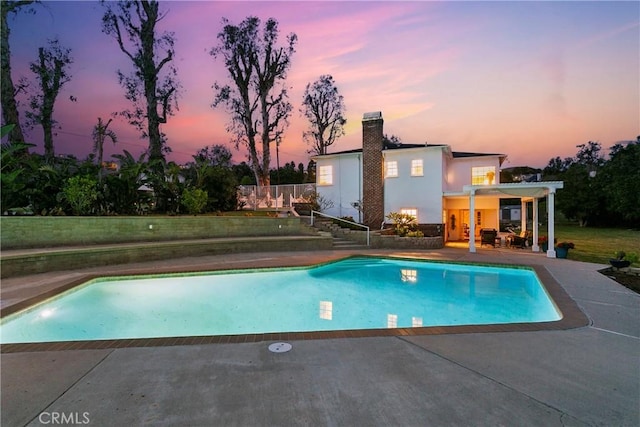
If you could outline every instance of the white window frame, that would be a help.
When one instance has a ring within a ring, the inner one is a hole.
[[[398,177],[398,162],[396,161],[387,161],[385,164],[385,177],[388,178],[393,178]]]
[[[494,185],[496,182],[496,170],[495,166],[483,166],[481,167],[472,167],[471,176],[471,185]],[[493,173],[493,178],[489,180],[489,173]]]
[[[326,186],[333,185],[333,165],[322,165],[324,166],[319,166],[318,171],[318,185]]]
[[[413,159],[411,162],[411,176],[415,177],[418,176],[424,176],[423,161],[422,159]]]

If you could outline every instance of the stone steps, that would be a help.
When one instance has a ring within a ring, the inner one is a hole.
[[[313,228],[317,229],[320,234],[323,235],[331,236],[333,240],[333,249],[340,250],[363,249],[368,249],[368,246],[361,243],[348,237],[350,230],[341,228],[338,224],[334,223],[330,220],[322,218],[315,219]]]

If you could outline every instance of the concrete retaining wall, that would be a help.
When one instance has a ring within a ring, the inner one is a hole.
[[[258,237],[224,238],[189,241],[120,244],[112,246],[89,246],[85,248],[63,248],[35,251],[24,254],[7,255],[0,258],[0,270],[2,278],[35,274],[47,272],[80,269],[91,267],[187,257],[249,252],[328,250],[332,248],[331,238],[320,236],[264,236]]]
[[[297,217],[288,218],[229,216],[188,216],[168,217],[150,216],[128,217],[44,217],[36,216],[10,217],[2,216],[0,220],[0,249],[41,248],[63,246],[178,240],[252,236],[286,236],[308,234]]]
[[[440,249],[444,247],[444,241],[442,236],[428,237],[400,237],[396,235],[382,235],[377,232],[372,232],[370,235],[370,244],[371,248],[382,249]],[[341,228],[337,225],[330,222],[318,222],[318,225],[321,229],[328,231],[335,236],[344,238],[365,245],[368,232],[364,231]]]
[[[372,235],[371,241],[371,245],[373,248],[396,249],[440,249],[444,247],[443,237],[404,237],[394,236]]]

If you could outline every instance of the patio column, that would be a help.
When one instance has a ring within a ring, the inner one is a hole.
[[[538,198],[534,196],[533,201],[533,235],[532,252],[539,252],[540,250],[538,243],[539,230],[538,221],[539,223],[538,216]]]
[[[555,188],[548,188],[548,193],[547,197],[548,203],[548,243],[547,258],[556,258],[555,245],[554,224],[555,220],[554,216],[555,208],[554,204],[555,194]]]
[[[475,221],[476,223],[475,216],[475,190],[471,188],[470,193],[470,202],[469,200],[470,213],[469,246],[469,252],[474,253],[476,252],[475,239]]]
[[[521,231],[525,231],[527,229],[526,224],[527,226],[527,202],[523,199],[521,197]]]

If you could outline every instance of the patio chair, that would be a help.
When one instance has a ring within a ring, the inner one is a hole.
[[[528,230],[524,230],[519,235],[515,235],[507,237],[508,246],[511,247],[525,248],[528,243],[527,243],[532,234],[532,232]]]
[[[480,233],[481,239],[481,246],[487,244],[485,245],[490,245],[495,248],[495,244],[497,236],[497,230],[493,229],[481,229]]]

